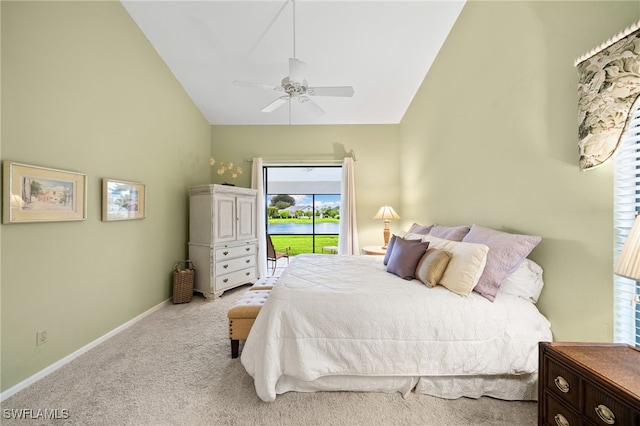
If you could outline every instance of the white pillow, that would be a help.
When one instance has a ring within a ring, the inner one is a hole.
[[[486,264],[487,255],[489,248],[483,244],[451,241],[430,235],[424,235],[422,241],[429,242],[429,247],[439,249],[447,252],[451,254],[451,258],[443,275],[439,283],[454,293],[466,296],[470,294],[478,282]]]
[[[530,259],[526,258],[513,273],[506,277],[496,295],[507,294],[519,297],[537,304],[537,302],[544,284],[543,279],[543,269],[536,263]]]

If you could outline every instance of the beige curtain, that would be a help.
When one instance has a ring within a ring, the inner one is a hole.
[[[253,158],[252,167],[252,188],[257,190],[257,197],[256,208],[257,212],[256,217],[256,226],[258,241],[258,261],[257,265],[258,277],[267,277],[267,262],[266,255],[267,251],[266,240],[265,203],[264,185],[263,176],[263,162],[262,158]]]
[[[359,249],[356,218],[355,188],[354,175],[354,161],[352,157],[348,157],[343,159],[342,172],[341,203],[340,206],[340,220],[339,235],[338,254],[343,255],[352,255],[359,254]]]
[[[620,144],[622,135],[628,124],[631,108],[640,93],[640,20],[637,23],[577,60],[576,65],[579,71],[579,166],[581,170],[589,170],[602,164],[613,156]]]

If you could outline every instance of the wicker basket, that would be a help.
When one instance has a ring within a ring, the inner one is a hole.
[[[187,303],[191,301],[193,294],[195,271],[195,265],[189,260],[177,262],[174,266],[173,277],[173,294],[172,301],[174,304]]]

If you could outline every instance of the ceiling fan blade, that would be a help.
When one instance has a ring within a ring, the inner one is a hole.
[[[300,83],[304,83],[304,78],[306,71],[306,63],[293,58],[289,58],[289,80],[295,82]]]
[[[325,96],[346,97],[350,97],[354,95],[354,90],[352,86],[336,86],[332,87],[309,87],[307,94],[311,96]]]
[[[282,90],[282,86],[276,86],[268,84],[250,82],[234,80],[233,83],[234,85],[239,86],[257,88],[280,91]]]
[[[302,96],[298,98],[299,102],[304,105],[305,109],[311,114],[315,116],[319,116],[324,114],[326,112],[308,97],[306,96]]]
[[[289,100],[289,96],[281,96],[265,107],[260,111],[263,112],[271,112],[275,110],[284,104]]]

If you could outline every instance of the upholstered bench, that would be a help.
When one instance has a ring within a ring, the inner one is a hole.
[[[228,311],[228,327],[231,346],[231,352],[232,358],[238,358],[239,344],[239,340],[246,340],[253,324],[261,308],[269,295],[270,290],[254,290],[245,292],[240,298]]]
[[[259,279],[248,289],[252,291],[261,290],[271,290],[278,279],[278,277],[264,277]]]

